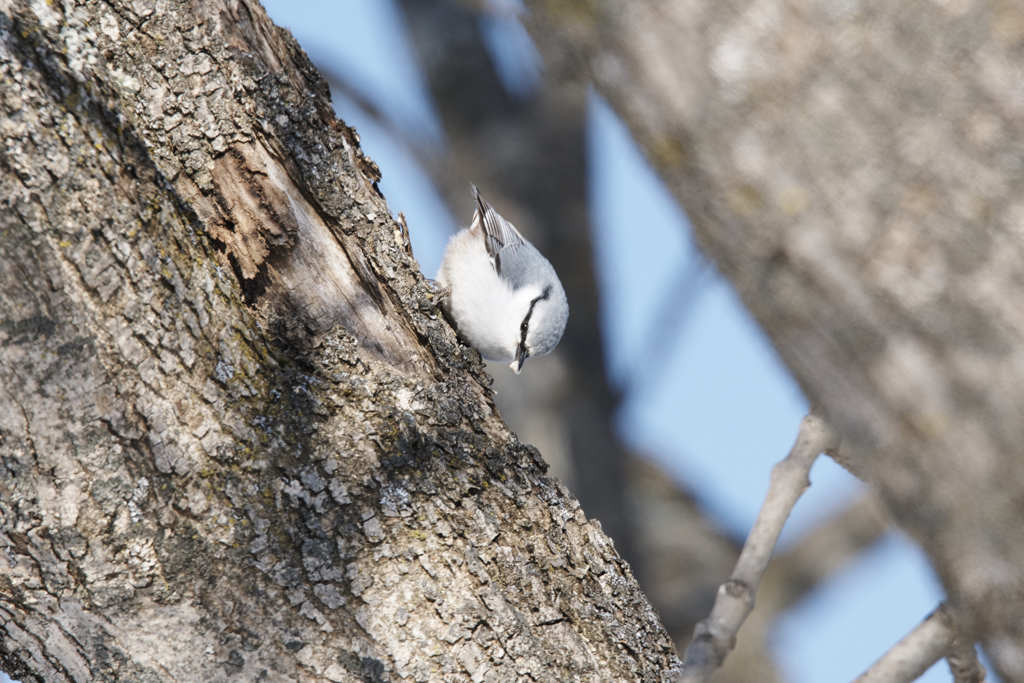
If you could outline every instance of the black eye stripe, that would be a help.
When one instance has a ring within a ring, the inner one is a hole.
[[[530,304],[530,308],[527,314],[527,320],[532,313],[534,308],[534,307],[539,301],[548,299],[550,294],[551,287],[549,286],[544,289],[541,295],[533,299]]]
[[[523,320],[520,327],[520,345],[525,345],[528,328],[529,321],[532,315],[533,309],[533,303],[531,303],[531,306]]]
[[[529,309],[522,322],[520,328],[521,335],[520,342],[520,346],[525,346],[529,323],[532,314],[537,303],[542,300],[546,300],[550,297],[551,287],[550,285],[543,290],[542,294],[531,301]]]
[[[551,293],[551,287],[546,287],[540,296],[529,302],[529,310],[526,311],[526,315],[522,318],[522,322],[519,326],[519,343],[524,346],[526,345],[526,333],[529,329],[529,320],[530,316],[534,315],[534,306],[536,306],[538,301],[541,301],[548,298]]]

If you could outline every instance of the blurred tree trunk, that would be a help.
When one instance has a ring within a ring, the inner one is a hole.
[[[0,203],[0,669],[24,680],[365,680],[658,679],[677,664],[671,642],[613,546],[562,488],[547,478],[537,451],[516,441],[497,417],[478,355],[460,345],[433,306],[401,231],[376,190],[377,168],[361,154],[356,134],[333,118],[324,84],[289,35],[270,24],[260,6],[244,1],[194,2],[31,3],[0,1]]]
[[[1009,680],[1024,680],[1024,459],[1024,218],[1024,108],[1019,67],[1024,61],[1024,6],[1013,2],[789,3],[772,0],[735,0],[714,3],[599,0],[584,4],[531,0],[530,30],[544,50],[577,62],[622,116],[687,211],[703,247],[738,290],[812,400],[823,405],[844,436],[845,464],[880,491],[896,520],[919,541],[930,557],[954,604],[967,608],[968,631],[982,639],[999,673]]]

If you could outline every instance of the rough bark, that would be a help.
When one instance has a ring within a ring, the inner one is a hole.
[[[981,637],[999,673],[1009,680],[1024,680],[1024,463],[1024,306],[1024,249],[1021,238],[1024,209],[1018,190],[1024,182],[1024,104],[1020,92],[1020,65],[1024,59],[1024,7],[1013,2],[899,2],[821,3],[748,0],[708,3],[531,0],[530,30],[544,49],[577,61],[624,119],[687,211],[701,244],[739,291],[812,401],[822,404],[843,436],[845,464],[877,488],[896,519],[927,551],[953,602],[965,611],[968,633]]]
[[[402,235],[375,186],[379,171],[360,151],[356,134],[333,118],[324,84],[289,35],[270,24],[260,7],[245,1],[4,2],[0,2],[0,128],[0,465],[0,668],[24,680],[105,680],[658,679],[677,664],[672,644],[614,548],[562,488],[545,477],[539,454],[509,433],[497,415],[479,357],[461,344],[435,308]]]

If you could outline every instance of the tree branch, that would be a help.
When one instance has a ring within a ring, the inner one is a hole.
[[[973,645],[964,645],[959,642],[954,616],[947,604],[941,604],[936,609],[857,678],[854,683],[898,683],[916,680],[940,658],[947,655],[955,683],[977,683],[985,680],[985,670],[979,661]]]
[[[685,653],[680,681],[687,683],[708,680],[734,646],[737,632],[753,608],[755,594],[782,529],[797,500],[809,484],[808,474],[818,454],[838,448],[838,438],[824,419],[812,412],[802,420],[796,441],[788,455],[773,468],[768,492],[757,519],[744,545],[732,576],[720,587],[710,615],[696,626],[693,639]]]

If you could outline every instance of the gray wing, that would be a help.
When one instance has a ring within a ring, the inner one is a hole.
[[[524,274],[519,264],[522,260],[520,252],[530,247],[528,243],[511,223],[495,211],[491,205],[482,198],[477,187],[473,186],[477,206],[474,217],[474,224],[481,225],[485,247],[496,272],[516,287],[521,283]]]
[[[492,260],[499,276],[510,284],[513,289],[518,289],[526,284],[535,283],[543,279],[550,267],[544,257],[528,242],[523,241],[514,245],[507,246],[500,250]]]

